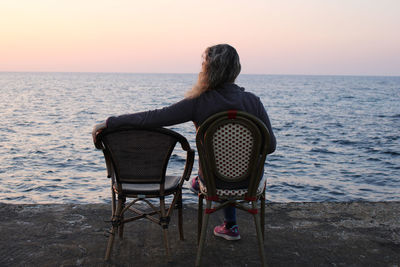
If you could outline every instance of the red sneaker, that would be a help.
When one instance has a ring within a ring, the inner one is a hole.
[[[198,194],[200,190],[200,187],[198,179],[199,179],[197,175],[196,177],[192,178],[191,182],[191,186],[189,188],[193,193]]]
[[[227,240],[240,240],[241,237],[240,236],[237,225],[235,225],[230,228],[226,228],[226,222],[222,223],[224,224],[215,227],[214,230],[214,235],[220,237],[221,237]]]

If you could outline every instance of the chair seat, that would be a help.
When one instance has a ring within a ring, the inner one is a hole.
[[[159,194],[160,190],[160,184],[156,183],[147,184],[137,183],[121,183],[122,188],[122,192],[125,194],[137,195],[141,194],[146,195],[154,195]],[[181,176],[166,176],[165,179],[165,194],[169,194],[174,192],[177,189],[182,178]]]
[[[216,192],[217,196],[222,198],[229,197],[244,197],[247,192],[247,188],[243,189],[219,189],[217,188]],[[266,185],[266,176],[264,176],[261,180],[257,189],[257,195],[258,195],[262,194]],[[207,195],[207,190],[206,185],[202,183],[200,179],[199,180],[200,190],[203,194]]]

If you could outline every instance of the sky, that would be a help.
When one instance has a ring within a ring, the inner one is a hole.
[[[188,0],[29,0],[0,0],[0,71],[77,72],[177,73],[196,73],[200,70],[202,52],[209,46],[221,43],[229,43],[237,49],[242,63],[242,73],[253,74],[357,75],[383,75],[400,76],[400,0],[207,0],[196,1]]]

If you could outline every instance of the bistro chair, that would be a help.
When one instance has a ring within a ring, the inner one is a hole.
[[[263,266],[266,265],[263,240],[264,236],[265,193],[266,179],[263,175],[265,161],[269,145],[270,136],[268,130],[262,121],[250,114],[240,111],[232,110],[218,113],[210,117],[199,127],[196,137],[196,143],[198,151],[200,164],[200,171],[205,183],[199,179],[200,189],[198,207],[198,250],[196,260],[196,266],[200,266],[202,252],[205,241],[209,215],[227,206],[232,205],[253,215],[256,229],[260,256]],[[203,213],[203,198],[206,198],[206,207]]]
[[[163,128],[142,128],[126,127],[128,128],[106,129],[98,135],[95,146],[103,151],[107,169],[107,176],[111,179],[112,209],[111,228],[105,256],[105,260],[109,260],[112,250],[115,236],[117,232],[121,240],[123,237],[124,225],[129,222],[144,218],[161,226],[167,259],[170,260],[170,255],[167,232],[171,214],[174,208],[178,208],[178,223],[180,239],[184,240],[182,216],[182,186],[185,180],[189,180],[194,160],[194,153],[185,137],[171,130]],[[182,148],[187,154],[182,176],[166,176],[168,162],[177,142],[179,142]],[[170,195],[174,196],[169,204],[165,202],[165,197]],[[127,198],[133,199],[130,203],[126,203]]]

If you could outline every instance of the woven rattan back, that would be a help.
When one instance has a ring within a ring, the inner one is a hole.
[[[177,141],[187,143],[186,139],[174,132],[164,128],[148,129],[122,128],[112,130],[106,130],[100,134],[100,140],[103,144],[105,148],[103,151],[109,162],[107,166],[113,168],[118,183],[163,183],[165,178],[165,173],[171,153],[176,145]]]
[[[255,149],[254,142],[254,135],[248,125],[244,125],[241,121],[234,120],[230,121],[228,120],[220,124],[214,132],[212,136],[212,152],[214,155],[215,160],[216,174],[223,179],[230,181],[236,181],[244,178],[248,172],[251,158],[254,158]]]
[[[217,189],[248,189],[249,194],[254,194],[261,178],[267,150],[269,137],[268,131],[264,124],[257,118],[247,113],[238,111],[229,111],[216,114],[206,120],[200,127],[197,134],[196,141],[200,160],[201,168],[206,183],[207,189],[210,194]]]

